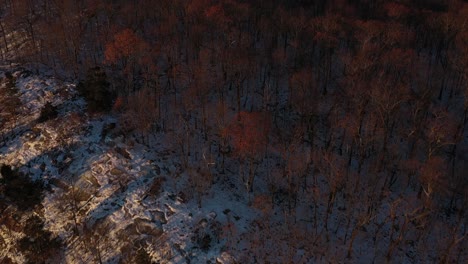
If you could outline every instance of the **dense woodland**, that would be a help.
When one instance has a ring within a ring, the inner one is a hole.
[[[337,237],[347,249],[344,256],[352,260],[353,242],[365,232],[371,232],[385,259],[390,262],[410,244],[416,251],[411,259],[418,263],[430,250],[433,263],[466,263],[468,191],[468,2],[460,0],[333,0],[329,1],[273,0],[145,0],[141,1],[107,0],[1,0],[0,5],[0,48],[2,61],[18,62],[32,70],[51,69],[61,78],[80,81],[77,86],[87,101],[90,114],[108,112],[118,117],[118,128],[124,136],[151,147],[155,136],[161,133],[168,135],[184,171],[196,171],[192,180],[199,206],[203,206],[203,193],[215,183],[237,176],[237,191],[246,197],[249,204],[263,212],[264,217],[257,222],[264,236],[245,237],[257,251],[245,263],[263,262],[264,254],[274,254],[275,244],[268,235],[268,219],[277,211],[289,228],[283,235],[292,249],[305,243],[312,254],[318,254],[331,237]],[[381,240],[385,224],[392,226],[386,240]]]

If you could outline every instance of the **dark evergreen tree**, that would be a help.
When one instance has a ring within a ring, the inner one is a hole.
[[[26,236],[18,241],[18,247],[21,252],[25,255],[27,259],[27,263],[53,263],[55,257],[59,254],[59,250],[61,246],[61,241],[57,238],[52,237],[52,233],[44,228],[44,223],[42,219],[38,216],[34,215],[27,220],[24,232]]]
[[[87,102],[88,106],[88,110],[92,112],[96,112],[107,111],[111,109],[113,100],[113,94],[110,90],[110,85],[107,79],[106,74],[102,68],[98,67],[94,67],[88,71],[86,79],[78,84],[77,87],[80,92],[85,98]]]

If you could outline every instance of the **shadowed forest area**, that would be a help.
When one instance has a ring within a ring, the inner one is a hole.
[[[230,225],[225,226],[226,249],[241,263],[323,263],[327,262],[376,263],[467,263],[468,233],[468,2],[464,0],[313,0],[146,0],[138,1],[112,0],[0,0],[0,64],[17,63],[37,74],[46,71],[61,79],[76,82],[76,88],[85,99],[88,115],[111,114],[117,121],[102,132],[102,139],[116,127],[123,138],[154,149],[161,134],[170,145],[179,165],[178,174],[190,174],[192,198],[200,208],[211,201],[207,193],[222,185],[223,191],[234,193],[262,215],[253,220],[249,231],[237,232]],[[12,179],[17,172],[5,166],[5,181],[15,184],[11,190],[4,186],[0,193],[14,196],[20,182],[27,182],[33,196],[37,187],[21,174],[19,180]],[[0,98],[3,121],[13,117],[19,102]],[[42,109],[40,123],[57,117],[57,110],[50,105]],[[5,85],[14,87],[13,77],[5,75]],[[10,135],[1,133],[0,140],[6,140]],[[238,236],[237,244],[228,238]],[[242,244],[249,250],[241,251]]]

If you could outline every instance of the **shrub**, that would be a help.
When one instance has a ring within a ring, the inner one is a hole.
[[[150,264],[152,263],[151,258],[147,251],[145,249],[141,248],[136,252],[136,254],[134,258],[134,263],[139,264]]]
[[[51,263],[53,259],[59,251],[62,245],[60,240],[52,237],[52,233],[44,228],[44,223],[42,219],[34,215],[29,218],[26,223],[25,230],[24,228],[25,237],[19,240],[18,245],[19,250],[25,255],[29,263]]]
[[[16,82],[16,78],[9,72],[5,72],[6,85],[7,91],[11,94],[9,95],[17,93],[18,89],[17,91]]]
[[[7,72],[4,73],[6,79],[10,80],[14,78],[12,74],[12,73],[7,71]]]
[[[7,198],[11,201],[18,206],[19,209],[24,210],[31,209],[36,205],[41,203],[43,195],[43,184],[41,180],[33,181],[30,178],[7,165],[1,165],[0,171],[3,177],[4,185],[3,191],[6,198]]]
[[[14,178],[14,173],[11,167],[12,166],[6,165],[2,165],[0,168],[0,174],[3,176],[4,180],[9,180],[13,178]]]
[[[47,102],[43,107],[41,110],[41,113],[38,119],[38,122],[41,123],[46,121],[52,119],[56,118],[58,114],[57,109],[57,107],[52,105],[50,102]]]
[[[201,219],[198,224],[194,230],[191,240],[198,248],[205,252],[209,251],[213,244],[214,243],[219,243],[219,237],[221,230],[221,225],[219,222],[212,219],[209,220],[205,219]]]

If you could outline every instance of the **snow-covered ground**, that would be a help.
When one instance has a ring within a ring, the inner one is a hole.
[[[180,173],[180,164],[162,143],[150,149],[133,141],[129,142],[111,132],[103,137],[103,128],[117,122],[113,116],[100,114],[89,116],[85,110],[85,103],[75,90],[75,85],[55,79],[39,77],[21,69],[13,72],[22,106],[15,124],[2,123],[2,133],[10,135],[0,147],[0,162],[18,169],[33,179],[43,179],[48,189],[42,202],[45,227],[64,242],[65,248],[61,261],[65,263],[93,263],[99,255],[103,263],[118,263],[127,253],[124,249],[138,245],[145,248],[154,261],[161,261],[165,263],[186,263],[189,259],[196,263],[205,263],[210,260],[229,261],[229,254],[222,249],[227,239],[223,239],[222,228],[232,221],[236,222],[237,229],[246,230],[257,211],[247,206],[246,202],[218,189],[212,189],[202,201],[203,206],[199,209],[190,190],[187,173]],[[58,108],[58,117],[43,123],[36,122],[42,108],[48,101]],[[9,241],[0,252],[0,259],[6,256],[18,263],[24,262],[24,257],[16,250],[14,241]],[[210,237],[218,236],[221,241],[211,241],[206,248],[200,249],[194,232],[210,233]],[[239,220],[231,220],[229,215],[243,215]],[[21,238],[21,234],[7,237]],[[2,229],[2,234],[6,234],[8,230]]]

